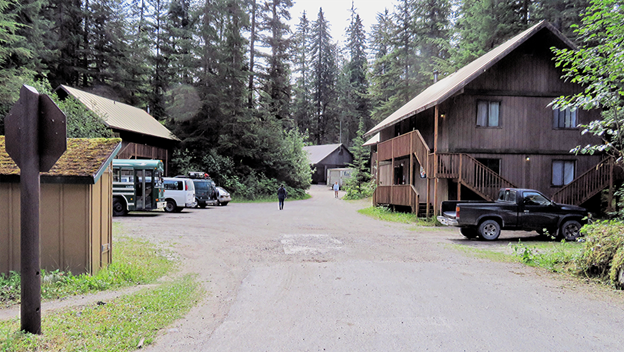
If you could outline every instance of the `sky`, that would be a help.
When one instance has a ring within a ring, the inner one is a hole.
[[[319,8],[322,8],[325,18],[329,21],[331,28],[331,33],[334,41],[345,42],[344,33],[350,22],[350,12],[352,0],[293,0],[293,6],[290,11],[291,17],[290,26],[293,33],[304,10],[310,22],[314,21],[318,18]],[[376,16],[378,12],[383,12],[386,7],[391,13],[396,2],[392,0],[353,0],[356,9],[356,13],[360,15],[366,30],[366,34],[370,34],[370,28],[376,21]]]

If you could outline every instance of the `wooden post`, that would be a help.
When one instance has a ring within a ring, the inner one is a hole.
[[[439,105],[436,105],[434,109],[434,154],[433,152],[434,158],[434,202],[433,206],[434,212],[434,218],[438,212],[438,184],[439,180],[438,175],[438,153],[437,155],[438,147],[439,123]]]
[[[459,156],[460,161],[459,162],[459,175],[457,187],[457,200],[461,200],[461,190],[462,174],[463,166],[462,164],[463,158],[461,153]]]
[[[612,201],[613,203],[613,181],[614,165],[613,160],[611,157],[609,160],[610,171],[609,172],[609,187],[608,202],[607,211],[612,212],[613,210]]]
[[[391,162],[391,179],[390,188],[391,186],[390,193],[390,204],[393,204],[393,199],[394,179],[395,176],[394,171],[394,166],[395,168],[394,161],[394,137],[391,141],[391,151],[392,155]]]
[[[413,132],[410,132],[410,163],[409,174],[410,194],[412,194],[412,197],[410,197],[410,205],[412,208],[413,213],[415,211],[414,210],[417,205],[418,204],[414,204],[414,200],[413,193],[411,189],[411,185],[412,187],[414,183],[414,172],[413,167],[414,169],[413,154]]]

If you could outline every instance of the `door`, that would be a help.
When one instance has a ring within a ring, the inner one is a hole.
[[[137,210],[141,210],[145,209],[145,171],[147,170],[135,170],[135,191],[136,195],[135,208]]]
[[[538,230],[547,229],[554,230],[556,227],[558,216],[555,212],[555,206],[551,201],[540,193],[536,192],[524,192],[524,203],[520,206],[524,207],[521,213],[521,226],[528,229]]]

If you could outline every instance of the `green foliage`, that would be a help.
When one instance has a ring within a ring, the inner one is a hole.
[[[563,96],[555,100],[554,107],[558,108],[583,109],[587,110],[596,109],[603,109],[602,119],[592,121],[586,125],[582,125],[583,133],[590,133],[601,138],[605,143],[595,145],[579,146],[572,151],[577,153],[592,154],[599,152],[604,152],[613,154],[621,164],[624,150],[624,146],[622,133],[624,124],[624,90],[621,85],[624,80],[624,61],[620,60],[624,53],[624,28],[621,24],[624,20],[624,2],[620,0],[592,0],[591,5],[582,16],[582,24],[576,31],[580,42],[578,50],[574,49],[568,49],[554,50],[556,57],[556,65],[563,70],[563,77],[570,82],[578,84],[584,87],[583,91],[570,96]]]
[[[344,199],[359,199],[369,197],[373,194],[376,184],[372,182],[368,164],[369,155],[368,148],[363,146],[364,140],[362,136],[365,132],[364,118],[361,118],[357,136],[354,140],[351,150],[354,157],[353,162],[350,166],[353,170],[351,178],[347,179],[345,186],[346,194]]]
[[[531,266],[542,267],[554,272],[570,272],[574,269],[574,264],[579,258],[582,248],[580,243],[562,241],[558,243],[553,243],[549,242],[544,244],[528,246],[520,241],[516,244],[511,245],[514,255],[523,263]]]
[[[587,225],[585,225],[582,230],[585,234],[585,245],[581,256],[577,262],[577,267],[580,274],[595,278],[615,285],[619,284],[615,281],[619,272],[622,268],[622,254],[624,246],[624,223],[617,221],[600,221]]]
[[[25,334],[19,330],[19,319],[0,322],[0,350],[6,351],[134,351],[142,340],[145,346],[151,344],[159,331],[185,315],[198,303],[204,293],[199,282],[190,274],[152,289],[143,290],[137,293],[120,298],[102,305],[90,305],[75,309],[50,312],[42,317],[42,335]]]

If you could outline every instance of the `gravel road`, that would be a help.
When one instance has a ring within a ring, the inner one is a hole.
[[[277,203],[242,204],[186,210],[182,213],[135,216],[116,218],[126,233],[171,245],[183,260],[183,273],[197,273],[208,294],[203,302],[182,319],[166,329],[146,351],[160,351],[621,351],[624,347],[624,296],[620,293],[518,264],[501,263],[465,256],[450,244],[492,245],[484,242],[464,240],[455,228],[422,228],[373,220],[356,212],[369,204],[334,199],[332,191],[323,186],[312,186],[312,198],[304,201],[287,201],[284,210],[279,211]]]

